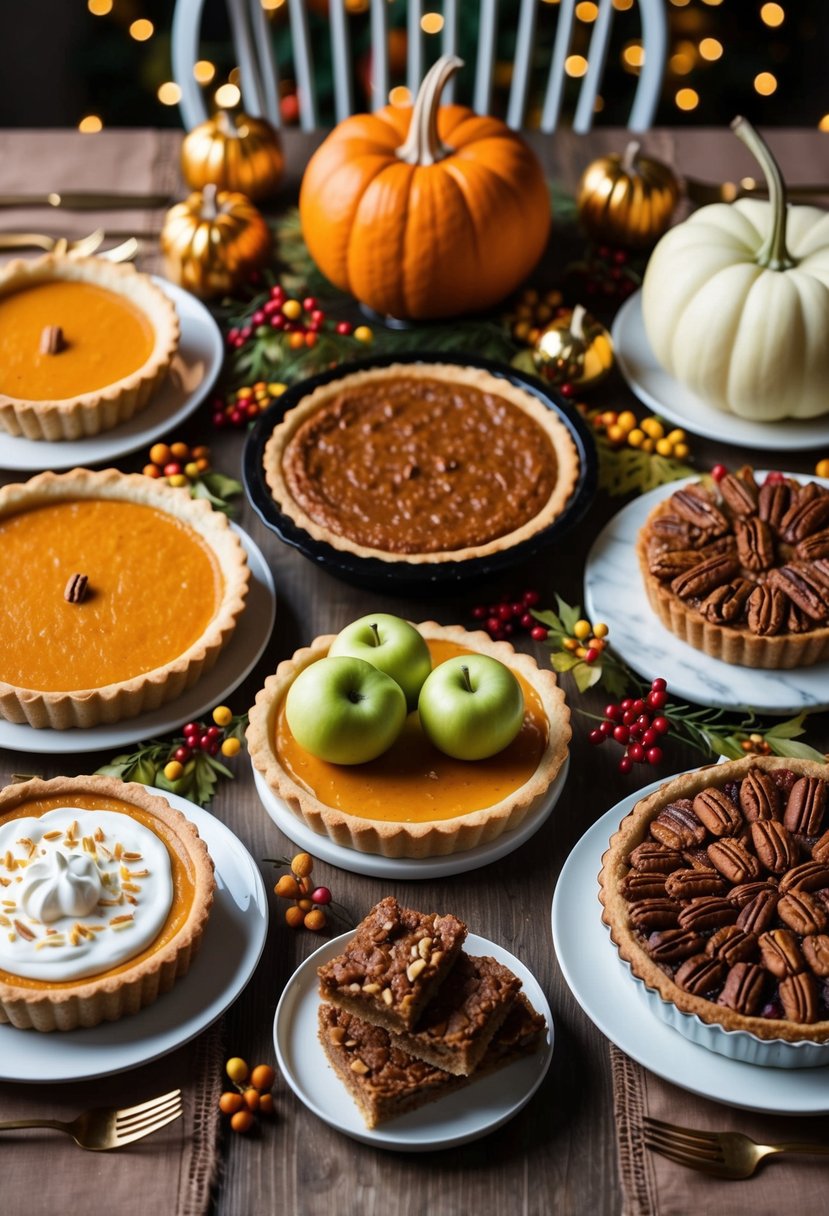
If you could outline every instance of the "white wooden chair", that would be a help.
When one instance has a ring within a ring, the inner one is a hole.
[[[239,68],[243,107],[249,114],[266,117],[280,127],[279,66],[274,55],[273,38],[260,0],[226,0]],[[664,0],[637,0],[645,58],[637,80],[627,126],[634,131],[643,131],[652,124],[666,60],[667,28]],[[198,59],[203,0],[177,0],[172,23],[172,56],[174,77],[181,89],[181,112],[187,129],[208,117],[201,90],[192,73]],[[520,129],[525,119],[539,0],[505,0],[505,11],[511,16],[517,11],[516,46],[506,117],[509,126]],[[301,128],[309,130],[319,127],[319,110],[307,11],[303,0],[287,0]],[[573,126],[580,133],[590,130],[606,57],[614,9],[612,0],[597,0],[598,11],[587,51],[588,69],[581,79]],[[542,132],[554,132],[559,122],[566,78],[565,63],[572,42],[576,0],[559,0],[556,30],[539,125]],[[335,115],[338,122],[354,111],[349,30],[344,0],[329,0]],[[472,103],[479,113],[489,112],[498,17],[498,0],[463,0],[481,6]],[[373,108],[378,109],[389,100],[388,0],[370,0]],[[421,28],[422,0],[408,0],[407,86],[414,94],[424,71],[424,43]],[[443,0],[442,54],[457,53],[458,12],[461,0]],[[452,82],[444,92],[447,100],[452,100]]]

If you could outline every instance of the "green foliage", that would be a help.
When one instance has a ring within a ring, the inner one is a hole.
[[[670,482],[694,475],[695,469],[677,460],[625,445],[618,447],[613,447],[601,433],[597,431],[594,435],[599,459],[599,486],[613,497],[622,496],[634,493],[640,494]]]
[[[235,512],[236,504],[233,500],[237,499],[243,492],[243,486],[239,481],[215,471],[209,471],[202,474],[190,487],[191,498],[207,500],[214,509],[229,516]]]

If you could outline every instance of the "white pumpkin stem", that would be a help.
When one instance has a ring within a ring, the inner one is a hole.
[[[211,220],[215,220],[218,214],[217,195],[217,187],[214,183],[209,183],[204,186],[202,193],[202,202],[201,215],[203,219]]]
[[[442,56],[431,68],[421,83],[413,109],[408,136],[405,141],[397,150],[397,157],[408,164],[424,166],[434,164],[454,151],[439,139],[437,127],[437,117],[442,91],[453,75],[465,64],[458,56]]]
[[[577,304],[574,308],[572,314],[569,327],[570,332],[575,339],[579,341],[584,341],[586,336],[584,330],[584,319],[586,316],[586,309],[581,304]]]
[[[623,172],[629,175],[636,172],[641,143],[636,140],[631,140],[626,147],[621,162],[621,168]]]
[[[746,119],[738,116],[731,124],[731,128],[751,152],[760,165],[768,187],[772,218],[770,232],[755,259],[759,266],[775,270],[787,270],[797,264],[789,253],[786,246],[787,204],[786,186],[778,164],[768,145],[753,125]]]

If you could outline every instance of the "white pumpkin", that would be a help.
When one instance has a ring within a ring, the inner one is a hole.
[[[701,208],[662,238],[647,265],[642,298],[645,330],[656,357],[667,371],[715,408],[756,421],[769,422],[785,418],[810,418],[829,412],[829,213],[814,207],[786,206],[785,187],[773,156],[757,132],[742,118],[731,126],[753,152],[762,166],[769,186],[769,202],[748,199]]]

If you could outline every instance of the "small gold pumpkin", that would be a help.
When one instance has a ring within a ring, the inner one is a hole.
[[[184,201],[173,206],[167,213],[161,235],[161,245],[167,276],[200,298],[208,298],[232,293],[247,277],[267,259],[271,246],[270,230],[262,215],[243,193],[217,191],[215,185],[208,184],[202,192],[194,192]]]
[[[680,193],[679,183],[671,168],[662,162],[641,155],[639,142],[630,141],[623,155],[613,154],[594,160],[583,173],[578,190],[577,203],[580,220],[588,236],[595,241],[632,248],[648,248],[667,230]]]
[[[211,183],[221,190],[241,191],[254,201],[273,195],[281,179],[284,163],[278,132],[265,119],[251,117],[241,112],[232,114],[221,109],[215,116],[200,124],[187,134],[182,144],[181,159],[182,172],[189,188],[199,190]]]
[[[577,305],[572,311],[565,310],[543,330],[534,346],[533,359],[537,370],[548,382],[556,385],[569,384],[575,389],[583,390],[603,379],[611,368],[614,360],[612,340],[606,328],[588,314],[582,305]]]

